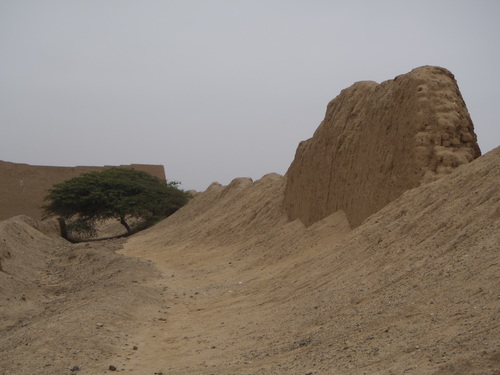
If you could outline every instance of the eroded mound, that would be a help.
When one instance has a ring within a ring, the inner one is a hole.
[[[124,250],[126,254],[152,259],[167,276],[169,288],[165,295],[172,302],[165,321],[154,324],[134,338],[143,349],[124,368],[131,373],[228,374],[404,374],[496,374],[500,361],[497,345],[499,335],[498,318],[497,272],[500,223],[500,152],[499,148],[436,181],[408,191],[353,230],[347,230],[343,213],[336,213],[307,228],[297,220],[289,222],[272,219],[275,215],[258,215],[255,221],[248,220],[251,209],[247,204],[253,202],[258,210],[266,206],[254,200],[260,190],[263,203],[279,189],[279,177],[274,181],[237,180],[228,187],[215,185],[161,224],[129,239]],[[274,223],[264,233],[262,223]]]
[[[290,219],[300,218],[307,226],[338,210],[344,210],[351,224],[355,228],[365,219],[401,195],[404,191],[416,187],[423,181],[431,181],[480,156],[480,152],[472,122],[453,75],[447,69],[425,66],[380,84],[373,82],[359,82],[342,91],[340,95],[329,103],[325,118],[311,139],[300,143],[294,160],[287,173],[288,180],[285,191],[285,206]]]
[[[79,368],[82,374],[102,373],[109,365],[108,359],[112,358],[115,365],[121,365],[116,349],[132,351],[132,346],[123,332],[130,333],[143,323],[139,309],[148,303],[161,304],[160,291],[147,285],[150,280],[158,277],[158,271],[149,263],[115,254],[115,250],[121,247],[123,240],[107,241],[83,244],[70,244],[58,235],[57,221],[41,222],[25,216],[18,216],[0,222],[0,371],[1,375],[30,374],[70,374],[72,368]]]

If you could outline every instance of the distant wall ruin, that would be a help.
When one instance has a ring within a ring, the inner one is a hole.
[[[476,158],[481,155],[472,121],[453,75],[448,70],[438,67],[424,66],[380,84],[373,82],[359,82],[344,90],[328,105],[325,117],[312,138],[299,144],[294,160],[287,173],[287,183],[285,191],[285,208],[290,219],[301,219],[307,226],[339,210],[344,210],[352,227],[360,225],[363,220],[397,198],[405,191],[420,185],[422,181],[431,181]]]
[[[111,168],[113,166],[104,166],[100,167],[88,166],[65,167],[47,166],[38,166],[0,161],[0,220],[19,215],[27,215],[36,219],[41,219],[43,211],[39,208],[44,204],[44,198],[49,190],[54,184],[62,182],[85,173]],[[164,180],[166,179],[164,168],[162,165],[130,164],[132,165],[121,165],[118,167],[127,168],[131,168],[143,171]]]

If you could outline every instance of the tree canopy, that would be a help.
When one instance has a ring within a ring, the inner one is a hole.
[[[97,233],[97,223],[107,219],[116,218],[127,229],[127,234],[131,234],[136,230],[147,227],[172,214],[188,202],[190,194],[180,189],[178,182],[167,182],[142,171],[126,168],[118,168],[114,167],[97,172],[90,172],[55,185],[48,193],[44,200],[50,202],[42,207],[46,217],[56,215],[63,219],[69,232],[88,237],[95,237]],[[132,222],[136,223],[134,228],[130,227]]]

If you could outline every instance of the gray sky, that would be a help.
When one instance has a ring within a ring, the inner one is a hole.
[[[442,65],[455,75],[475,126],[483,154],[500,144],[500,128],[498,118],[500,71],[500,1],[474,0],[367,1],[285,0],[0,0],[0,160],[41,165],[110,165],[136,163],[164,164],[168,179],[182,181],[182,188],[204,190],[213,180],[227,185],[234,177],[250,177],[257,179],[270,172],[284,174],[292,161],[298,143],[311,137],[324,116],[327,103],[347,87],[360,80],[384,81],[423,65]]]

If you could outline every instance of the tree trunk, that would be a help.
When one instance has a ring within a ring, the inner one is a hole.
[[[61,217],[57,217],[58,223],[59,221],[61,235],[64,239],[68,239],[68,234],[67,227],[65,219]]]
[[[72,243],[76,243],[79,241],[78,240],[71,238],[69,235],[66,222],[64,218],[62,217],[57,217],[58,222],[59,222],[61,234],[61,237]]]
[[[121,216],[120,218],[120,222],[126,229],[128,234],[131,234],[132,233],[132,229],[131,228],[126,221],[124,216]]]

